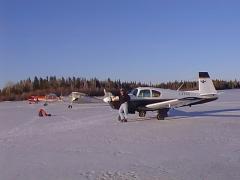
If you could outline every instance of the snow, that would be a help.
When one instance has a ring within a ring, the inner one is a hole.
[[[146,118],[140,118],[136,115],[130,115],[129,122],[123,123],[117,121],[117,111],[113,110],[105,103],[95,103],[73,104],[73,109],[67,109],[68,104],[63,102],[51,103],[46,107],[41,104],[29,104],[25,102],[0,102],[0,180],[7,180],[95,180],[144,180],[148,179],[155,180],[226,180],[240,180],[240,174],[240,90],[226,90],[221,96],[219,100],[206,104],[172,110],[169,117],[163,121],[157,121],[155,113],[147,113]],[[37,113],[39,108],[44,108],[54,116],[48,117],[38,117]]]

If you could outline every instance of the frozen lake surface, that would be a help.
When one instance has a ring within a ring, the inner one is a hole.
[[[29,104],[25,102],[0,102],[0,180],[7,180],[122,180],[240,180],[240,90],[227,90],[221,96],[219,100],[206,104],[172,110],[169,117],[163,121],[157,121],[155,113],[147,113],[146,118],[140,118],[136,115],[130,115],[129,123],[121,123],[117,121],[117,111],[113,110],[106,104],[101,103],[81,104],[74,104],[72,109],[68,109],[66,103],[53,103],[45,107],[41,104]],[[42,107],[55,116],[42,118],[37,116],[38,109]]]

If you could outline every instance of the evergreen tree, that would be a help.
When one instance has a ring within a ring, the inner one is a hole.
[[[40,86],[39,85],[39,81],[37,77],[35,75],[33,83],[33,90],[38,90]]]

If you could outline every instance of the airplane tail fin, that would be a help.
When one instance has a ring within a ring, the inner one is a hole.
[[[199,72],[199,93],[202,95],[206,95],[217,94],[217,92],[215,88],[212,80],[211,80],[209,75],[208,72]]]

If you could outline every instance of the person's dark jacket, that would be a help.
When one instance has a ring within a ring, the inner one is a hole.
[[[126,102],[129,102],[130,101],[130,97],[127,93],[123,93],[125,94],[119,96],[119,97],[120,104],[122,104]]]

